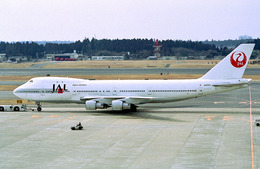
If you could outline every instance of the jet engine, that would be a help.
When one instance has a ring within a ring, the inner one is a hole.
[[[133,104],[129,103],[125,103],[124,101],[119,100],[115,100],[113,101],[112,102],[112,109],[115,110],[120,110],[118,111],[123,110],[131,110],[136,111],[136,106]]]
[[[107,105],[103,103],[97,102],[99,101],[91,100],[90,101],[86,101],[85,104],[85,108],[88,110],[105,109],[107,108]]]

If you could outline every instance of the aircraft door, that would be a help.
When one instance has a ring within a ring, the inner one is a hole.
[[[44,87],[39,91],[42,97],[46,96],[45,95],[45,88]]]
[[[43,84],[42,82],[41,87],[39,90],[40,95],[41,97],[45,97],[46,88],[45,90],[46,86],[44,82]]]
[[[152,90],[150,88],[146,90],[146,92],[148,96],[152,96]]]
[[[198,89],[198,93],[199,95],[203,95],[203,87],[201,85]]]
[[[112,89],[112,93],[114,96],[117,95],[117,90],[118,89],[114,88]]]

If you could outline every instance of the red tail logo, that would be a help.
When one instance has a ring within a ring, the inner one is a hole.
[[[230,59],[231,63],[234,67],[239,68],[243,67],[246,63],[247,62],[247,58],[245,54],[243,52],[237,51],[238,52],[233,52]]]

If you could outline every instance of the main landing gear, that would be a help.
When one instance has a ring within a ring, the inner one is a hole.
[[[37,111],[41,112],[40,111],[42,110],[40,102],[36,102],[37,106]]]

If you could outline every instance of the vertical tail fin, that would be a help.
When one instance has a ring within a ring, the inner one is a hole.
[[[244,73],[245,69],[247,65],[253,50],[255,44],[241,44],[236,48],[222,60],[215,66],[203,76],[202,75],[201,79],[241,79]]]

